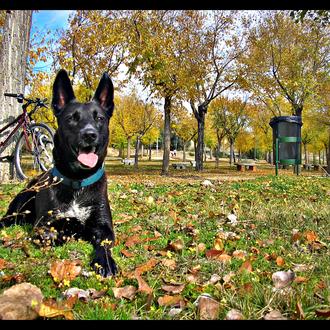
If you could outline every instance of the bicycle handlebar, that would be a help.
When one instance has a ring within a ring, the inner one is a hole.
[[[30,104],[35,103],[39,106],[48,108],[48,107],[45,103],[47,100],[47,98],[46,98],[42,100],[39,98],[33,99],[29,99],[25,98],[23,94],[8,93],[4,93],[4,96],[13,97],[17,98],[17,101],[20,103],[24,102],[22,101],[24,100],[28,102]]]

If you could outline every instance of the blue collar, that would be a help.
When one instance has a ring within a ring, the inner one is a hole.
[[[67,186],[71,187],[74,189],[80,189],[80,188],[88,186],[95,183],[96,182],[102,177],[105,172],[104,169],[104,164],[99,168],[97,172],[96,172],[92,175],[82,180],[73,180],[69,178],[68,178],[60,173],[55,166],[52,168],[51,173],[53,176],[63,180],[60,181]]]

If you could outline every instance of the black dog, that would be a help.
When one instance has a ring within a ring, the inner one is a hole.
[[[7,226],[14,224],[31,223],[35,228],[41,226],[45,237],[57,243],[62,243],[70,236],[79,237],[92,243],[95,249],[95,257],[92,263],[96,271],[105,277],[117,273],[117,267],[111,255],[110,249],[115,240],[110,209],[107,194],[107,183],[103,165],[106,156],[109,136],[109,121],[114,109],[113,94],[114,94],[112,81],[106,73],[103,74],[92,100],[87,103],[80,103],[76,101],[70,81],[65,70],[60,70],[57,75],[53,87],[53,93],[52,106],[58,122],[58,128],[55,134],[53,154],[55,167],[31,181],[24,190],[20,192],[10,204],[6,215],[0,225]]]

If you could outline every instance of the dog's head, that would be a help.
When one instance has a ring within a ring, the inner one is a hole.
[[[114,95],[113,85],[111,80],[107,73],[104,73],[102,77],[91,101],[86,103],[80,103],[76,100],[70,80],[65,70],[60,70],[57,75],[53,87],[53,94],[52,105],[58,124],[58,128],[55,134],[53,154],[56,167],[65,175],[70,177],[79,179],[87,176],[96,171],[102,164],[105,158],[107,150],[109,135],[109,120],[112,115],[114,107],[113,99]]]

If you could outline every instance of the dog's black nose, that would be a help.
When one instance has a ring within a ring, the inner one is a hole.
[[[97,132],[93,129],[90,128],[83,130],[82,135],[81,135],[83,140],[88,143],[94,142],[97,138]]]

